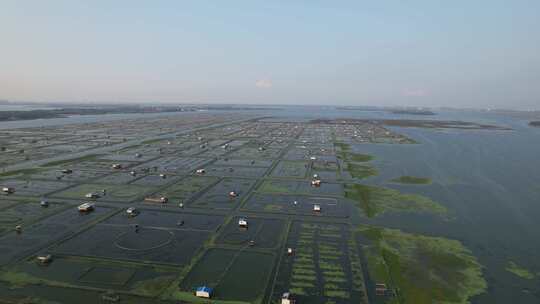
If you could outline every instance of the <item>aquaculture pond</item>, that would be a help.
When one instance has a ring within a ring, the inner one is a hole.
[[[540,129],[529,127],[527,121],[488,114],[440,111],[434,118],[390,114],[386,112],[291,107],[292,111],[255,111],[259,116],[232,113],[160,116],[143,119],[0,131],[2,171],[0,175],[0,303],[98,303],[110,301],[125,303],[157,303],[276,304],[287,291],[301,303],[331,304],[534,303],[540,302],[539,223]],[[210,301],[195,296],[195,288],[205,286],[213,288]],[[86,201],[95,204],[89,209],[77,208]],[[85,197],[92,192],[98,197]]]

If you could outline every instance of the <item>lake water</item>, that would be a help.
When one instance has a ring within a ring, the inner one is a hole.
[[[375,155],[380,174],[365,182],[380,184],[407,192],[423,194],[445,205],[453,215],[450,220],[420,215],[388,214],[367,222],[401,229],[405,231],[445,237],[459,240],[477,256],[481,264],[485,266],[484,273],[489,285],[488,292],[472,299],[472,303],[540,303],[540,128],[528,127],[528,121],[490,113],[446,112],[434,116],[398,115],[381,112],[337,111],[329,109],[312,110],[304,109],[288,113],[274,114],[287,116],[302,120],[308,117],[398,118],[421,119],[450,119],[509,126],[513,131],[473,130],[443,130],[391,127],[395,131],[408,135],[421,144],[413,145],[360,144],[354,147],[356,151]],[[402,175],[429,177],[433,179],[432,185],[395,185],[386,182]],[[536,279],[530,280],[522,279],[504,270],[510,260],[538,275]]]
[[[472,299],[472,303],[540,303],[540,275],[534,280],[521,279],[505,270],[507,263],[513,261],[535,273],[540,273],[540,128],[528,127],[527,121],[488,113],[445,112],[434,116],[396,115],[378,111],[345,111],[316,107],[291,107],[286,110],[264,111],[245,111],[245,113],[276,116],[280,120],[291,120],[304,121],[311,118],[325,117],[332,118],[375,118],[452,119],[511,126],[513,131],[469,130],[438,130],[414,128],[391,128],[416,140],[421,144],[411,145],[365,144],[354,146],[359,152],[374,154],[380,174],[366,182],[380,184],[402,175],[424,176],[433,178],[433,184],[420,186],[386,185],[407,192],[421,193],[447,206],[453,216],[450,220],[418,215],[384,215],[369,222],[399,228],[405,231],[452,238],[462,241],[478,258],[484,269],[489,288],[487,293]],[[185,115],[185,113],[159,113],[155,114],[118,114],[83,116],[57,119],[5,122],[0,122],[0,129],[88,122],[173,115]],[[209,111],[217,114],[221,111]]]

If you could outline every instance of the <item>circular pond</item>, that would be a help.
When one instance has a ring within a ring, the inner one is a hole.
[[[149,250],[156,249],[167,245],[171,243],[175,234],[167,230],[151,228],[140,228],[138,231],[132,230],[123,233],[118,236],[115,241],[115,246],[121,249],[128,250],[136,251]]]

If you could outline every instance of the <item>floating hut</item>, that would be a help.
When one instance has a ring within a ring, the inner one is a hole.
[[[290,292],[284,292],[281,298],[281,304],[295,304],[296,302],[296,301],[293,296]]]
[[[94,193],[88,193],[84,196],[87,198],[92,199],[96,199],[100,197],[101,196],[97,193],[93,192]]]
[[[36,257],[36,260],[41,264],[45,265],[50,263],[51,261],[52,263],[52,256],[51,254],[47,254],[45,255],[40,255]]]
[[[213,289],[209,287],[206,286],[196,287],[195,295],[198,297],[205,298],[210,298],[212,295]]]
[[[166,203],[168,202],[168,198],[164,196],[160,197],[146,197],[145,200],[146,202],[157,203]]]
[[[107,291],[106,293],[102,294],[101,299],[108,302],[119,302],[120,300],[120,296],[115,293],[113,292],[115,291]]]
[[[78,211],[83,212],[89,212],[95,209],[95,204],[86,202],[78,206]]]
[[[15,192],[15,189],[11,187],[3,187],[2,190],[3,193],[7,194],[11,194]]]
[[[240,218],[238,222],[239,227],[243,228],[247,228],[248,227],[248,223],[246,219],[244,218]]]
[[[132,207],[129,207],[126,211],[127,215],[131,217],[137,216],[139,213],[139,212],[136,208]]]
[[[206,172],[205,169],[201,168],[202,169],[197,169],[196,172],[198,174],[204,174]]]
[[[387,292],[387,287],[385,283],[377,283],[375,286],[375,294],[378,296],[385,296]]]

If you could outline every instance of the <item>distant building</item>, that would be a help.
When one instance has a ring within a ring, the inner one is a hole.
[[[209,287],[205,286],[201,286],[196,289],[195,294],[197,297],[206,298],[210,298],[212,295],[213,289]]]
[[[49,206],[49,202],[46,200],[41,200],[40,202],[40,206],[43,207],[47,207]]]
[[[115,164],[113,164],[112,167],[114,169],[122,169],[123,167],[121,164],[117,163]]]
[[[72,174],[73,172],[73,170],[71,169],[63,169],[61,172],[64,174]]]
[[[321,183],[321,180],[319,179],[315,179],[311,181],[311,186],[316,187],[320,187]]]
[[[229,194],[230,197],[237,197],[238,195],[239,194],[235,191],[230,191]]]
[[[313,211],[318,212],[322,211],[321,210],[321,206],[319,204],[315,204],[313,207]]]
[[[294,253],[293,249],[289,247],[288,249],[287,247],[287,255],[292,256]]]
[[[206,172],[205,169],[201,168],[202,169],[197,169],[196,172],[198,174],[204,174]]]

